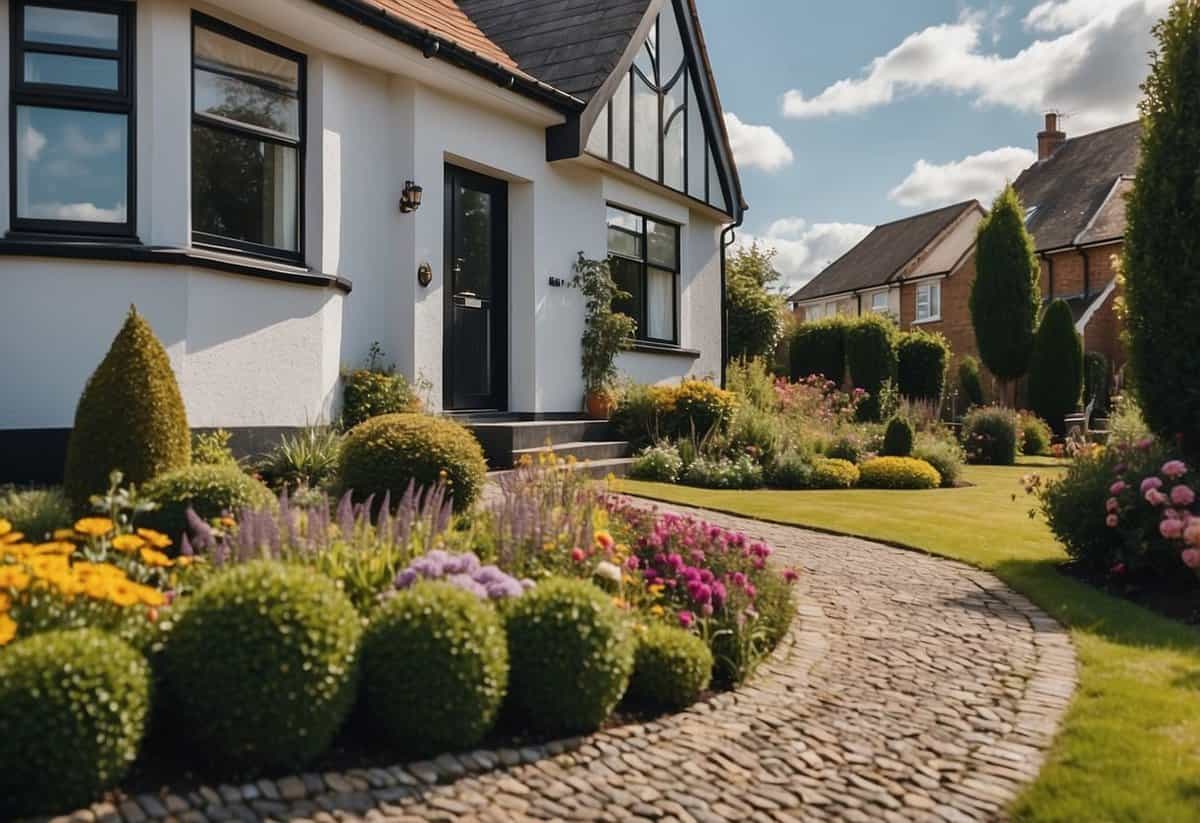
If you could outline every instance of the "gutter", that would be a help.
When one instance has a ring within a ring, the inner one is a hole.
[[[720,385],[723,390],[726,386],[727,378],[727,367],[729,355],[728,337],[727,278],[727,248],[734,242],[736,229],[742,225],[744,219],[745,203],[739,213],[736,221],[722,229],[720,247],[720,276],[721,336],[721,360]]]

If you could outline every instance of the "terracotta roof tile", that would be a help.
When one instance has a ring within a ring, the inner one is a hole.
[[[454,43],[510,70],[519,71],[518,63],[502,48],[486,36],[474,22],[462,11],[454,0],[369,0],[375,5],[402,18],[406,21]]]

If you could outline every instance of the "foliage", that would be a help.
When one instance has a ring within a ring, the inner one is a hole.
[[[726,268],[726,295],[728,350],[731,359],[749,359],[771,356],[779,342],[783,323],[783,302],[780,296],[771,292],[768,287],[779,277],[772,264],[776,251],[753,244],[748,248],[735,249],[728,257]]]
[[[187,465],[191,459],[191,437],[180,392],[165,350],[141,315],[132,306],[111,347],[86,384],[77,407],[64,470],[64,492],[77,508],[84,508],[90,495],[104,491],[111,471],[120,469],[127,481],[138,485],[164,472]]]
[[[1109,442],[1116,444],[1134,444],[1150,436],[1150,432],[1141,413],[1140,407],[1134,395],[1126,394],[1120,397],[1109,420]]]
[[[739,398],[743,404],[764,411],[776,411],[778,403],[775,387],[776,381],[769,368],[769,364],[762,358],[746,359],[742,358],[731,361],[728,365],[726,373],[726,388]]]
[[[250,768],[299,768],[328,747],[353,703],[358,676],[358,651],[361,629],[358,613],[331,580],[304,567],[259,560],[229,569],[214,577],[194,595],[180,615],[163,656],[164,670],[181,732],[205,756],[219,762]]]
[[[613,605],[609,596],[588,582],[550,577],[512,605],[506,618],[510,663],[510,699],[540,731],[559,733],[589,732],[601,726],[626,690],[633,665],[635,645],[628,618]]]
[[[238,458],[234,454],[230,445],[232,433],[224,429],[220,429],[204,432],[194,432],[192,436],[192,463],[203,465],[218,465],[239,464]]]
[[[662,413],[664,428],[667,434],[679,437],[694,436],[704,437],[711,432],[726,432],[738,406],[737,398],[733,393],[722,389],[710,381],[687,378],[672,389],[666,389]]]
[[[1019,420],[1015,411],[997,406],[973,408],[963,419],[962,436],[968,462],[976,464],[1013,465],[1017,456]]]
[[[0,654],[0,764],[0,815],[7,819],[41,812],[68,811],[92,802],[100,792],[119,782],[137,756],[150,711],[150,670],[145,658],[120,640],[97,630],[49,632],[17,643]]]
[[[664,413],[673,407],[673,390],[669,387],[631,383],[621,387],[618,394],[616,407],[610,415],[610,423],[621,436],[637,448],[652,444],[662,439],[665,433],[661,418]]]
[[[920,434],[917,438],[910,456],[930,464],[940,475],[943,487],[952,487],[958,484],[961,477],[965,455],[959,444],[952,439],[941,438],[928,434]]]
[[[1082,401],[1084,405],[1092,404],[1092,418],[1106,417],[1110,410],[1112,384],[1110,366],[1107,358],[1102,352],[1090,351],[1084,353],[1084,380]]]
[[[765,480],[768,486],[775,488],[790,489],[803,489],[812,487],[813,468],[811,459],[806,455],[788,451],[779,455],[765,469]]]
[[[1123,545],[1121,533],[1105,524],[1105,503],[1114,480],[1114,470],[1118,459],[1115,451],[1090,450],[1073,458],[1063,478],[1044,483],[1038,491],[1040,507],[1052,531],[1061,543],[1069,556],[1094,572],[1106,572],[1121,560]]]
[[[462,750],[474,745],[490,730],[506,691],[508,675],[508,653],[503,626],[494,609],[471,593],[446,582],[423,582],[393,596],[375,613],[362,641],[363,695],[368,716],[390,740],[417,754],[431,754],[445,750]]]
[[[975,262],[976,276],[972,284],[969,300],[970,314],[981,359],[991,372],[1002,380],[1011,381],[1022,377],[1028,368],[1040,301],[1040,269],[1034,250],[1033,240],[1026,229],[1024,208],[1012,185],[1007,184],[977,228]]]
[[[914,442],[914,433],[912,424],[906,419],[902,417],[893,417],[888,423],[885,433],[881,455],[888,456],[906,457],[911,454]]]
[[[1196,58],[1196,44],[1200,36],[1200,9],[1195,2],[1174,1],[1167,16],[1153,27],[1159,48],[1152,54],[1150,73],[1142,87],[1144,96],[1140,106],[1142,128],[1140,160],[1134,185],[1128,200],[1123,265],[1125,281],[1125,322],[1134,390],[1148,425],[1163,441],[1181,436],[1183,451],[1193,458],[1200,456],[1200,372],[1200,326],[1195,321],[1200,307],[1200,240],[1195,229],[1200,223],[1200,170],[1194,160],[1200,153],[1200,66]]]
[[[923,400],[938,404],[942,400],[951,351],[949,344],[943,335],[918,328],[899,334],[897,341],[897,387],[901,396],[913,400]]]
[[[847,322],[844,317],[835,316],[818,321],[803,323],[797,326],[789,344],[790,354],[790,375],[793,380],[798,380],[818,374],[840,386],[846,375],[846,342]]]
[[[824,457],[816,457],[813,461],[812,488],[819,489],[850,488],[858,484],[860,477],[860,470],[855,464],[843,459]]]
[[[285,486],[292,488],[323,488],[333,481],[336,476],[342,437],[334,427],[317,425],[305,427],[294,435],[284,434],[276,445],[259,464],[258,468],[266,480],[276,487]]]
[[[847,365],[850,380],[855,387],[863,390],[869,395],[858,407],[860,419],[873,421],[881,419],[883,411],[880,394],[886,382],[895,381],[897,365],[896,340],[896,327],[889,318],[873,313],[856,318],[847,328],[845,345]]]
[[[1060,432],[1065,430],[1064,417],[1078,409],[1083,385],[1083,351],[1081,338],[1077,331],[1068,304],[1062,300],[1053,300],[1047,308],[1035,335],[1034,346],[1029,362],[1028,389],[1030,404],[1035,412]]]
[[[747,454],[760,463],[769,464],[781,447],[784,436],[781,417],[774,410],[766,411],[748,404],[740,404],[736,412],[729,433],[730,446],[735,452]]]
[[[140,518],[142,524],[177,537],[187,529],[187,512],[190,508],[203,519],[212,519],[227,515],[235,515],[244,508],[256,508],[270,505],[274,499],[269,489],[258,480],[246,474],[236,464],[208,465],[199,464],[181,468],[158,476],[142,487],[142,498],[158,505],[157,510],[148,512]]]
[[[684,630],[660,624],[654,624],[638,635],[634,666],[628,689],[628,697],[646,703],[668,709],[681,709],[695,702],[709,684],[714,663],[712,653],[702,639]]]
[[[859,468],[860,473],[859,486],[865,488],[890,489],[930,489],[939,487],[942,483],[942,478],[934,467],[922,460],[909,457],[886,456],[874,458],[863,463]]]
[[[448,419],[421,414],[390,414],[373,418],[357,426],[346,435],[340,452],[339,477],[342,488],[353,491],[358,500],[376,494],[377,499],[388,493],[398,496],[411,481],[422,487],[431,487],[443,479],[448,485],[456,511],[468,511],[483,487],[487,469],[481,446],[468,429]]]
[[[343,428],[349,429],[370,418],[378,415],[420,411],[421,403],[416,391],[402,375],[396,374],[394,366],[383,366],[384,353],[377,341],[372,343],[365,366],[343,374],[343,402],[341,420]]]
[[[865,446],[862,436],[857,433],[841,435],[826,446],[824,453],[827,458],[836,459],[855,464],[861,460],[865,450]]]
[[[699,456],[685,469],[680,479],[683,484],[708,488],[726,488],[747,489],[758,488],[763,485],[763,469],[751,456],[743,454],[734,458]]]
[[[615,360],[620,351],[626,348],[636,332],[636,322],[628,316],[612,309],[613,300],[629,299],[630,295],[621,290],[612,276],[608,262],[588,259],[580,252],[574,267],[573,286],[580,289],[585,299],[585,330],[581,339],[582,357],[581,363],[585,392],[602,392],[610,389],[617,375]]]
[[[1028,456],[1044,455],[1049,452],[1053,435],[1050,426],[1033,412],[1021,411],[1018,416],[1020,430],[1019,441],[1019,448],[1021,453]]]
[[[972,406],[980,406],[984,404],[984,396],[979,363],[976,358],[970,355],[964,355],[958,363],[958,384],[963,398],[968,408]]]
[[[10,522],[14,530],[24,533],[32,540],[40,540],[49,536],[53,531],[71,521],[71,506],[59,487],[22,489],[10,487],[0,489],[0,517]]]
[[[666,442],[643,448],[629,468],[630,476],[645,480],[672,483],[677,482],[683,469],[683,463],[678,447]]]

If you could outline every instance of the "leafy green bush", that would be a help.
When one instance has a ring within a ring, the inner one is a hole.
[[[812,488],[813,466],[810,458],[804,455],[793,452],[785,452],[769,464],[765,472],[765,479],[768,485],[775,488],[788,489],[803,489]]]
[[[40,541],[57,529],[69,525],[72,521],[72,508],[60,488],[30,489],[10,488],[0,490],[0,519],[8,520],[14,530],[23,533],[29,540]]]
[[[374,493],[378,501],[389,490],[393,499],[399,499],[411,481],[422,487],[431,487],[444,478],[449,487],[456,511],[468,511],[485,483],[487,467],[480,444],[468,429],[453,421],[424,414],[391,414],[375,417],[355,427],[345,436],[340,455],[339,476],[342,487],[352,491],[362,500]]]
[[[629,682],[627,696],[635,700],[668,709],[680,709],[694,703],[709,684],[713,668],[713,656],[705,641],[685,630],[660,624],[653,624],[638,636],[633,672]]]
[[[349,429],[370,418],[378,415],[420,411],[421,402],[413,388],[403,376],[396,374],[394,366],[384,367],[383,362],[384,353],[376,341],[370,348],[365,367],[343,374],[343,395],[342,424],[344,428]]]
[[[238,459],[234,454],[230,445],[232,433],[224,429],[217,429],[212,431],[202,432],[194,432],[192,436],[192,464],[209,465],[217,465],[238,464]]]
[[[663,414],[673,407],[672,392],[671,388],[642,384],[630,384],[622,387],[618,394],[617,405],[610,415],[610,423],[620,436],[636,447],[643,447],[659,441],[665,433],[661,418]]]
[[[1036,333],[1029,366],[1028,391],[1030,405],[1037,414],[1059,432],[1065,431],[1064,416],[1078,410],[1083,384],[1083,351],[1081,338],[1076,330],[1070,308],[1064,300],[1054,300],[1047,308]]]
[[[771,372],[768,363],[762,358],[732,360],[728,365],[726,373],[726,388],[748,405],[763,411],[773,412],[777,411],[779,404],[775,387],[775,377]]]
[[[211,579],[186,603],[163,654],[163,668],[181,733],[212,761],[253,769],[301,767],[325,750],[342,724],[354,700],[358,676],[358,656],[361,625],[357,612],[335,583],[310,568],[271,561],[254,561],[223,572]]]
[[[912,425],[908,420],[901,417],[894,417],[889,422],[886,429],[881,453],[885,456],[907,457],[911,454],[914,441],[914,433]]]
[[[320,488],[329,484],[336,476],[342,439],[337,430],[329,426],[307,426],[294,435],[284,434],[278,443],[259,464],[259,470],[272,485],[293,488]]]
[[[813,461],[812,488],[819,489],[835,489],[850,488],[858,484],[860,477],[860,470],[855,464],[841,459],[816,457]]]
[[[1018,414],[1020,429],[1020,438],[1019,447],[1022,454],[1030,456],[1044,455],[1049,452],[1053,435],[1050,426],[1033,412],[1023,411]]]
[[[753,245],[749,248],[737,248],[730,254],[726,268],[726,298],[729,357],[736,359],[741,358],[748,359],[771,355],[779,341],[783,320],[783,302],[780,296],[769,290],[768,285],[779,277],[771,262],[775,254],[774,250]]]
[[[790,375],[792,380],[801,380],[815,374],[822,376],[841,386],[846,374],[846,338],[847,322],[843,317],[837,316],[818,321],[802,323],[796,329],[790,342]]]
[[[730,445],[732,449],[749,454],[762,464],[769,464],[777,452],[783,439],[782,420],[777,412],[764,410],[748,404],[740,406],[735,414],[729,433]]]
[[[662,417],[665,432],[676,437],[706,436],[711,432],[722,433],[727,431],[738,407],[737,398],[730,392],[722,389],[708,380],[685,379],[678,386],[666,389],[663,395]]]
[[[958,379],[959,387],[964,403],[968,407],[984,405],[984,396],[979,363],[977,359],[970,355],[965,355],[958,363]]]
[[[916,441],[911,456],[929,464],[938,471],[944,487],[952,487],[958,484],[961,477],[965,454],[957,442],[928,435],[919,435]]]
[[[950,347],[944,336],[939,333],[930,333],[920,328],[899,334],[897,341],[897,388],[902,396],[911,400],[922,400],[940,404],[944,391],[950,355]]]
[[[889,489],[930,489],[939,487],[942,483],[942,478],[934,467],[922,460],[908,457],[887,456],[875,458],[864,462],[859,468],[860,473],[859,486],[866,488]]]
[[[229,512],[236,516],[242,509],[270,507],[275,501],[271,491],[261,482],[245,473],[235,464],[218,465],[192,465],[163,474],[146,483],[141,491],[144,499],[159,504],[159,509],[139,516],[138,523],[165,533],[175,539],[187,529],[186,511],[190,506],[198,516],[207,521]]]
[[[743,454],[733,458],[699,456],[687,466],[680,478],[681,483],[692,486],[719,489],[750,489],[762,487],[764,478],[762,467],[751,456]]]
[[[375,613],[363,640],[363,694],[368,715],[392,741],[417,754],[464,749],[476,743],[490,730],[506,691],[508,674],[508,652],[502,623],[492,606],[472,593],[446,582],[427,582],[398,592]]]
[[[897,365],[896,340],[896,327],[889,318],[876,314],[867,314],[855,319],[848,327],[846,333],[846,359],[850,380],[854,386],[867,392],[868,396],[858,406],[859,419],[871,421],[879,420],[883,412],[882,393],[885,383],[895,380]]]
[[[149,715],[151,679],[148,663],[142,656],[116,637],[93,629],[47,632],[17,642],[0,652],[0,764],[0,817],[11,819],[19,816],[70,810],[88,804],[123,777],[137,755]]]
[[[1048,483],[1040,494],[1041,508],[1053,533],[1063,545],[1068,555],[1094,572],[1106,573],[1123,558],[1123,539],[1122,532],[1105,524],[1106,503],[1119,457],[1115,450],[1081,453],[1070,464],[1065,475]]]
[[[64,492],[75,507],[84,508],[90,496],[107,490],[111,471],[121,470],[125,482],[139,485],[164,472],[187,465],[191,459],[191,437],[181,395],[168,356],[146,321],[132,307],[112,346],[88,381],[79,400],[69,441],[64,477]]]
[[[1019,422],[1016,412],[1007,408],[995,406],[973,408],[963,419],[962,436],[968,462],[975,464],[1000,465],[1014,465],[1017,455]]]
[[[826,457],[845,461],[854,464],[860,461],[865,450],[865,444],[861,436],[856,434],[843,434],[832,441],[825,449],[824,453]]]
[[[632,669],[636,644],[627,619],[611,602],[611,597],[586,581],[550,577],[513,603],[506,618],[510,663],[510,699],[540,731],[555,733],[589,732],[601,726],[626,690]]]
[[[1120,397],[1115,405],[1112,416],[1109,421],[1109,443],[1114,444],[1133,445],[1151,435],[1146,424],[1137,401],[1132,395],[1127,394]]]
[[[638,454],[630,466],[630,476],[635,479],[668,483],[676,483],[683,468],[683,461],[676,446],[666,442],[645,448]]]

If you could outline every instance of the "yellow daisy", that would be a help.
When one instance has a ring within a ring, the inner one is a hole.
[[[31,579],[29,574],[22,569],[15,566],[0,566],[0,589],[12,589],[20,591],[24,590],[28,585]]]
[[[156,549],[163,549],[168,547],[172,544],[172,540],[164,534],[155,530],[146,528],[138,528],[135,533]]]
[[[98,600],[108,600],[111,586],[112,586],[112,579],[101,575],[92,575],[83,579],[82,585],[84,594],[93,599]]]
[[[79,520],[74,524],[74,528],[78,533],[95,537],[103,536],[113,531],[114,527],[112,520],[102,517],[87,517]]]
[[[0,536],[0,545],[11,545],[23,540],[24,536],[23,532],[13,531],[10,530]]]
[[[78,539],[78,535],[73,529],[67,528],[60,528],[55,530],[52,534],[53,540],[73,540]]]
[[[134,534],[122,534],[112,539],[112,547],[119,551],[128,553],[136,551],[142,548],[146,545],[146,540],[139,536]]]
[[[11,598],[6,594],[0,591],[0,614],[8,611],[11,606]]]
[[[142,604],[147,606],[156,608],[165,605],[166,601],[166,597],[163,593],[152,587],[146,586],[138,586],[138,595]]]
[[[3,518],[0,518],[0,537],[5,535],[12,531],[12,527],[11,522]]]
[[[33,548],[33,553],[37,555],[55,555],[68,556],[74,553],[76,549],[75,545],[69,542],[59,540],[37,544]]]
[[[116,580],[111,583],[108,593],[108,599],[116,605],[124,607],[130,606],[138,602],[141,598],[139,589],[144,588],[129,581],[121,580]]]
[[[7,645],[15,637],[17,629],[17,624],[10,618],[6,615],[0,614],[0,646]]]
[[[140,551],[140,557],[143,563],[150,566],[157,567],[166,567],[171,565],[172,561],[164,554],[158,551],[143,547]]]

